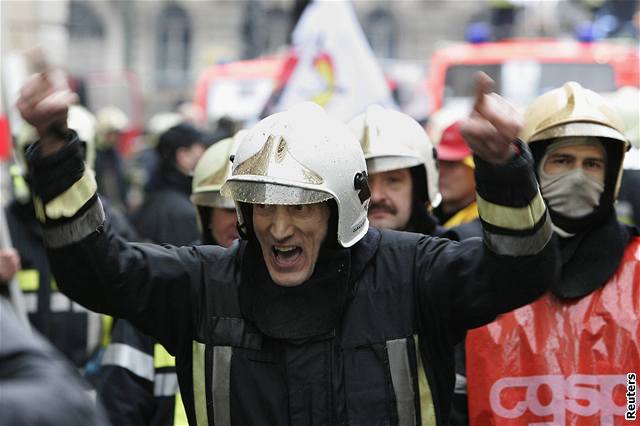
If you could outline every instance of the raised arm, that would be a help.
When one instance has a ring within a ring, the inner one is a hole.
[[[533,168],[533,159],[529,150],[517,137],[521,126],[517,112],[503,99],[494,93],[488,94],[492,82],[485,74],[479,77],[477,95],[472,114],[464,123],[461,129],[465,139],[474,152],[476,167],[477,202],[484,235],[483,241],[472,239],[457,243],[441,240],[425,239],[420,244],[416,255],[421,272],[421,299],[424,305],[423,313],[432,320],[441,321],[444,327],[454,327],[456,339],[461,338],[466,330],[488,323],[498,315],[528,303],[540,296],[557,277],[559,260],[552,238],[551,222],[539,191]]]
[[[128,319],[145,332],[157,338],[171,351],[176,347],[178,338],[190,338],[201,307],[191,302],[204,300],[198,293],[203,292],[201,274],[204,255],[201,250],[193,248],[168,248],[150,245],[128,243],[112,234],[96,192],[96,184],[92,169],[85,168],[81,144],[76,134],[66,128],[66,115],[68,107],[75,97],[67,92],[55,90],[46,74],[39,74],[32,77],[23,87],[18,105],[23,118],[37,129],[40,139],[32,146],[27,154],[32,180],[32,185],[36,215],[42,227],[43,240],[47,248],[50,263],[60,289],[70,297],[92,310]]]

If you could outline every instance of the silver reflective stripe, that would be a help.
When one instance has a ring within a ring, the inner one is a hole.
[[[213,348],[213,358],[212,391],[214,406],[214,423],[220,426],[231,425],[230,412],[230,364],[232,352],[232,348],[227,346],[217,346]]]
[[[91,311],[87,311],[87,341],[86,345],[87,354],[90,354],[97,350],[100,345],[101,341],[102,322],[101,315]]]
[[[97,401],[97,391],[94,389],[89,389],[85,390],[86,394],[89,398],[91,401],[91,402],[95,404]]]
[[[178,385],[177,376],[175,372],[169,373],[161,373],[155,374],[154,381],[154,396],[159,397],[173,396],[177,393],[178,389]]]
[[[412,425],[416,425],[415,398],[413,383],[412,374],[409,362],[407,342],[406,339],[398,339],[385,342],[386,346],[392,382],[395,394],[399,426]]]
[[[105,217],[102,205],[99,197],[96,202],[86,211],[72,221],[53,228],[43,228],[43,240],[46,247],[57,248],[76,243],[96,231],[97,228],[104,223]]]
[[[467,381],[466,377],[460,374],[456,373],[456,376],[454,392],[456,394],[462,394],[466,395],[467,393]]]
[[[66,312],[71,311],[71,300],[63,294],[58,292],[53,292],[50,297],[50,311],[55,313]]]
[[[73,312],[77,312],[80,313],[85,312],[89,312],[89,310],[76,302],[71,301],[73,302],[72,303],[71,308]]]
[[[497,234],[484,230],[484,240],[486,245],[494,252],[501,255],[518,256],[532,255],[542,251],[551,238],[553,231],[552,223],[547,211],[545,219],[545,223],[535,234],[528,236],[514,236]]]
[[[107,347],[102,360],[102,366],[110,365],[122,367],[130,371],[134,374],[149,381],[153,381],[154,377],[154,361],[152,356],[128,345],[117,343],[112,343]]]
[[[196,417],[196,422],[197,426],[208,426],[208,421],[205,378],[205,345],[194,340],[192,343],[192,372],[194,401]]]
[[[37,312],[38,302],[38,300],[37,293],[26,292],[24,293],[23,294],[23,299],[25,303],[25,308],[28,313],[33,313]]]

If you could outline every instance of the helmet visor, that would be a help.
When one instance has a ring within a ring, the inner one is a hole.
[[[221,189],[221,194],[238,202],[243,202],[253,204],[284,205],[310,204],[323,202],[334,197],[331,194],[321,191],[282,184],[242,180],[243,181],[228,180]]]
[[[613,139],[621,141],[626,145],[628,142],[625,136],[621,133],[613,128],[596,123],[590,122],[573,122],[558,125],[545,130],[534,135],[530,138],[529,143],[544,140],[562,137],[577,136],[584,136],[601,137]]]
[[[421,160],[414,157],[402,156],[378,156],[374,157],[370,157],[366,158],[367,169],[369,174],[378,173],[407,168],[425,164]]]
[[[219,191],[206,191],[208,192],[193,193],[191,196],[191,200],[195,205],[202,206],[218,208],[231,209],[235,208],[235,205],[232,199],[227,198],[221,195]]]

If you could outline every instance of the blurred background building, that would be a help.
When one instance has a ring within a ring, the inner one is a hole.
[[[54,1],[2,0],[2,45],[3,61],[35,44],[44,45],[51,61],[67,70],[75,78],[82,95],[82,83],[102,80],[109,89],[104,93],[84,94],[107,98],[98,104],[114,102],[108,97],[119,95],[111,87],[116,84],[128,85],[138,91],[143,101],[145,117],[170,109],[181,101],[191,98],[194,85],[200,72],[208,66],[221,62],[275,53],[285,46],[294,23],[307,1],[281,0],[246,0],[242,1],[204,0],[195,1],[175,0],[58,0]],[[489,0],[483,1],[447,0],[423,0],[401,1],[368,0],[354,2],[356,13],[374,52],[385,67],[417,80],[425,70],[431,53],[445,41],[464,40],[470,22],[489,23],[494,38],[516,35],[538,36],[559,36],[573,33],[577,24],[590,18],[604,7],[631,18],[637,6],[636,0],[607,1],[603,0]],[[610,19],[605,23],[610,29],[618,24]]]
[[[96,115],[105,107],[117,106],[126,117],[116,148],[131,167],[129,181],[140,181],[135,160],[143,152],[151,152],[160,131],[179,116],[221,136],[256,120],[281,100],[284,86],[290,87],[287,65],[300,53],[291,48],[292,32],[310,0],[0,0],[0,193],[3,205],[11,196],[7,166],[12,161],[11,134],[17,134],[21,121],[14,106],[22,82],[32,72],[25,52],[34,46],[41,46],[50,65],[66,70],[70,87],[80,95],[81,103]],[[442,130],[468,112],[473,88],[473,74],[480,69],[495,79],[495,90],[521,108],[540,93],[572,80],[611,98],[627,110],[631,98],[630,138],[638,143],[638,113],[640,78],[639,50],[640,0],[353,0],[354,25],[360,26],[383,73],[379,84],[387,85],[396,105],[423,124],[436,145]],[[331,93],[346,93],[336,81],[346,73],[324,73],[336,57],[327,56],[318,42],[316,58],[323,64],[313,63],[314,78]],[[377,64],[346,66],[358,75],[376,73]],[[332,14],[322,29],[336,39],[336,17]],[[640,150],[633,151],[630,162],[640,168]],[[628,89],[625,96],[617,96],[617,90]],[[354,91],[351,97],[365,100]]]

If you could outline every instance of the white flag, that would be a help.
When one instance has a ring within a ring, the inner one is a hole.
[[[375,103],[388,107],[395,107],[388,85],[358,22],[350,2],[346,1],[317,1],[307,6],[293,33],[293,44],[298,61],[282,92],[273,112],[285,110],[297,103],[305,101],[313,101],[321,105],[336,118],[346,121],[366,110],[367,106]]]

